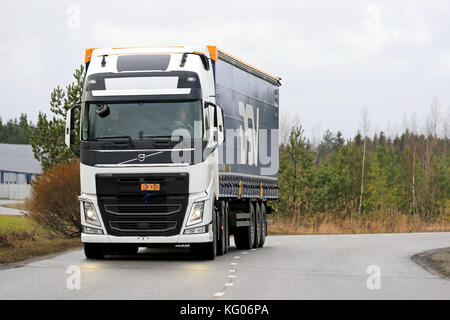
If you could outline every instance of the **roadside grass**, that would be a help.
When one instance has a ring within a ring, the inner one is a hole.
[[[8,216],[0,216],[0,235],[10,234],[24,232],[32,233],[36,232],[41,234],[45,233],[45,230],[30,219],[24,216],[16,216],[10,215]]]
[[[436,252],[436,253],[432,254],[430,258],[433,264],[440,273],[449,278],[450,278],[450,248],[446,248],[448,249],[443,249]]]
[[[25,216],[0,216],[0,264],[17,262],[39,256],[54,253],[81,246],[80,239],[64,239],[56,236],[40,226]]]
[[[351,217],[341,214],[318,214],[314,216],[290,215],[285,215],[277,214],[272,218],[273,224],[268,226],[268,233],[274,235],[292,235],[303,234],[307,235],[318,234],[356,234],[385,233],[401,233],[424,232],[450,232],[450,215],[444,215],[435,218],[431,221],[426,221],[417,215],[414,216],[402,214],[397,212],[377,212],[369,216],[361,217]]]
[[[4,204],[1,206],[8,208],[22,210],[27,210],[26,204],[23,202],[20,202],[16,203]]]

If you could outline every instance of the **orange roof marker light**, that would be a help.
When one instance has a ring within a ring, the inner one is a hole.
[[[85,59],[85,63],[86,65],[89,61],[90,63],[90,61],[92,57],[92,52],[97,48],[88,48],[87,50],[86,48]]]
[[[209,50],[210,56],[212,60],[217,61],[218,59],[218,50],[216,46],[207,46],[208,50]]]

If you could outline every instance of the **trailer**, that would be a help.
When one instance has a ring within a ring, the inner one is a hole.
[[[271,75],[213,46],[180,47],[87,49],[85,61],[87,71],[81,103],[68,111],[66,119],[66,143],[80,158],[81,194],[79,198],[82,224],[82,240],[87,258],[99,259],[112,254],[135,254],[139,247],[188,244],[195,255],[208,259],[227,253],[232,234],[237,249],[263,248],[267,234],[267,215],[273,211],[267,202],[278,200],[278,156],[279,98],[280,78]]]

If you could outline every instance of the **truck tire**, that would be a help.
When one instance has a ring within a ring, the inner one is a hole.
[[[254,221],[255,229],[255,236],[253,246],[253,248],[258,248],[260,244],[261,234],[261,212],[260,205],[257,203],[254,204],[255,208],[255,217]]]
[[[254,241],[255,237],[255,222],[254,224],[255,216],[255,210],[253,205],[250,201],[249,205],[250,217],[250,225],[248,226],[242,227],[238,227],[235,232],[234,237],[236,248],[240,250],[250,249],[253,248]]]
[[[137,245],[129,244],[121,244],[114,246],[111,251],[112,254],[123,255],[133,255],[137,254],[139,248]]]
[[[87,259],[99,260],[104,259],[105,253],[105,247],[103,244],[91,243],[84,243],[84,252]]]
[[[201,259],[208,260],[215,260],[217,253],[217,212],[213,205],[213,220],[211,226],[213,233],[213,241],[205,243],[195,243],[190,245],[190,249],[192,254]]]
[[[259,247],[263,247],[265,243],[265,241],[267,234],[267,215],[266,208],[264,203],[261,203],[260,207],[261,215],[261,235],[260,240]]]
[[[230,218],[229,207],[229,203],[227,202],[225,202],[225,245],[226,243],[225,250],[225,254],[228,253],[229,249],[230,241]]]
[[[227,243],[226,240],[226,226],[227,222],[226,215],[226,204],[224,201],[220,201],[217,203],[218,207],[218,224],[217,233],[218,237],[217,246],[217,255],[220,256],[224,255],[226,252]]]

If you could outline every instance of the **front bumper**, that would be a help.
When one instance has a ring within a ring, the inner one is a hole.
[[[212,205],[207,193],[202,193],[200,194],[193,194],[189,195],[187,209],[182,222],[182,226],[179,234],[167,236],[147,235],[139,235],[117,236],[108,234],[101,216],[99,213],[99,218],[101,226],[97,226],[86,223],[84,214],[81,215],[81,221],[83,225],[102,230],[104,235],[81,233],[81,239],[83,243],[129,243],[138,244],[142,243],[144,247],[147,244],[178,244],[201,243],[209,242],[213,241],[213,237],[211,225],[212,218],[211,211]],[[196,201],[205,201],[205,207],[204,211],[203,222],[198,225],[189,226],[188,228],[192,228],[204,225],[209,225],[207,233],[185,235],[184,233],[191,208]],[[83,195],[80,199],[88,200],[93,203],[97,212],[99,212],[98,204],[95,195]],[[81,204],[80,206],[81,210],[83,210]]]
[[[179,244],[202,243],[209,242],[213,241],[212,228],[209,228],[209,233],[186,235],[180,235],[164,237],[152,236],[147,237],[143,236],[132,236],[120,237],[109,235],[96,235],[81,233],[81,239],[83,243],[125,243],[142,244],[143,246],[146,244]]]

